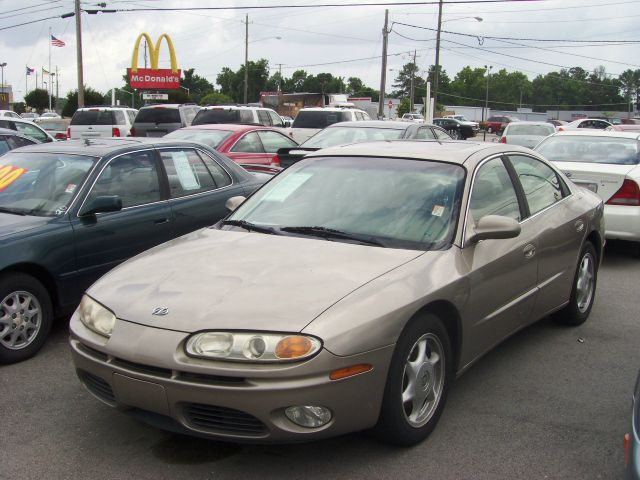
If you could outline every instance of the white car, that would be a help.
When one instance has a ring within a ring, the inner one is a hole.
[[[507,124],[500,139],[500,143],[512,144],[526,147],[533,148],[542,140],[555,132],[555,128],[552,124],[545,122],[523,121],[512,122]]]
[[[130,131],[136,116],[137,110],[127,107],[113,106],[94,106],[80,108],[75,112],[71,120],[68,130],[68,135],[69,139],[86,139],[102,137],[125,137],[130,136]]]
[[[598,129],[603,130],[611,126],[611,123],[601,119],[583,118],[585,119],[579,119],[558,127],[558,131],[565,131],[583,129]]]
[[[402,116],[401,120],[404,121],[409,121],[417,123],[424,123],[425,121],[424,116],[420,114],[416,113],[406,113]]]
[[[556,133],[548,137],[535,147],[536,151],[551,161],[575,183],[597,193],[605,202],[604,210],[606,238],[640,242],[640,132],[629,133],[609,131],[585,130]]]
[[[31,121],[26,120],[19,117],[6,117],[2,116],[0,119],[0,128],[4,128],[14,130],[24,135],[26,135],[36,140],[41,143],[51,142],[55,141],[54,137],[52,136],[42,128]]]
[[[13,111],[9,110],[0,110],[0,117],[20,118],[21,118],[20,115]]]
[[[352,108],[330,107],[312,107],[301,109],[296,116],[292,126],[288,133],[290,137],[300,144],[307,140],[321,130],[332,124],[347,121],[358,121],[371,120],[370,116],[363,110]]]

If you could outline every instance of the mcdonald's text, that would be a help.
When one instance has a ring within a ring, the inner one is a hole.
[[[143,89],[180,89],[180,78],[181,74],[180,70],[174,71],[170,69],[150,69],[140,68],[134,73],[132,69],[128,69],[130,84],[132,88]]]

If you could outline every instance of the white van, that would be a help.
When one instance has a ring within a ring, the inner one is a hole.
[[[113,106],[95,106],[79,108],[74,114],[67,131],[67,135],[69,139],[80,139],[102,137],[123,137],[130,136],[130,131],[136,116],[137,110],[127,107]]]

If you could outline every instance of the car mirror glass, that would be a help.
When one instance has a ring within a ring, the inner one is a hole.
[[[246,197],[242,196],[235,196],[228,199],[225,204],[225,207],[231,212],[235,211],[239,205],[240,206],[246,199]]]
[[[111,196],[98,196],[93,199],[80,211],[79,216],[85,216],[92,215],[99,213],[113,212],[122,210],[122,199],[116,195]]]
[[[467,239],[467,244],[474,244],[481,240],[492,239],[505,239],[517,237],[521,233],[521,228],[519,224],[515,219],[503,216],[493,215],[488,215],[479,219],[477,223],[471,228],[471,232]]]

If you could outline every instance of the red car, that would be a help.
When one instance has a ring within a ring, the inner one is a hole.
[[[164,138],[182,139],[203,143],[217,150],[239,164],[246,164],[279,166],[281,162],[276,152],[281,148],[295,148],[298,144],[278,129],[260,126],[236,124],[205,124],[187,127],[168,133]]]
[[[487,119],[485,123],[487,132],[490,133],[494,132],[498,133],[504,130],[505,126],[509,123],[513,121],[517,121],[518,119],[514,117],[504,116],[492,116]]]

